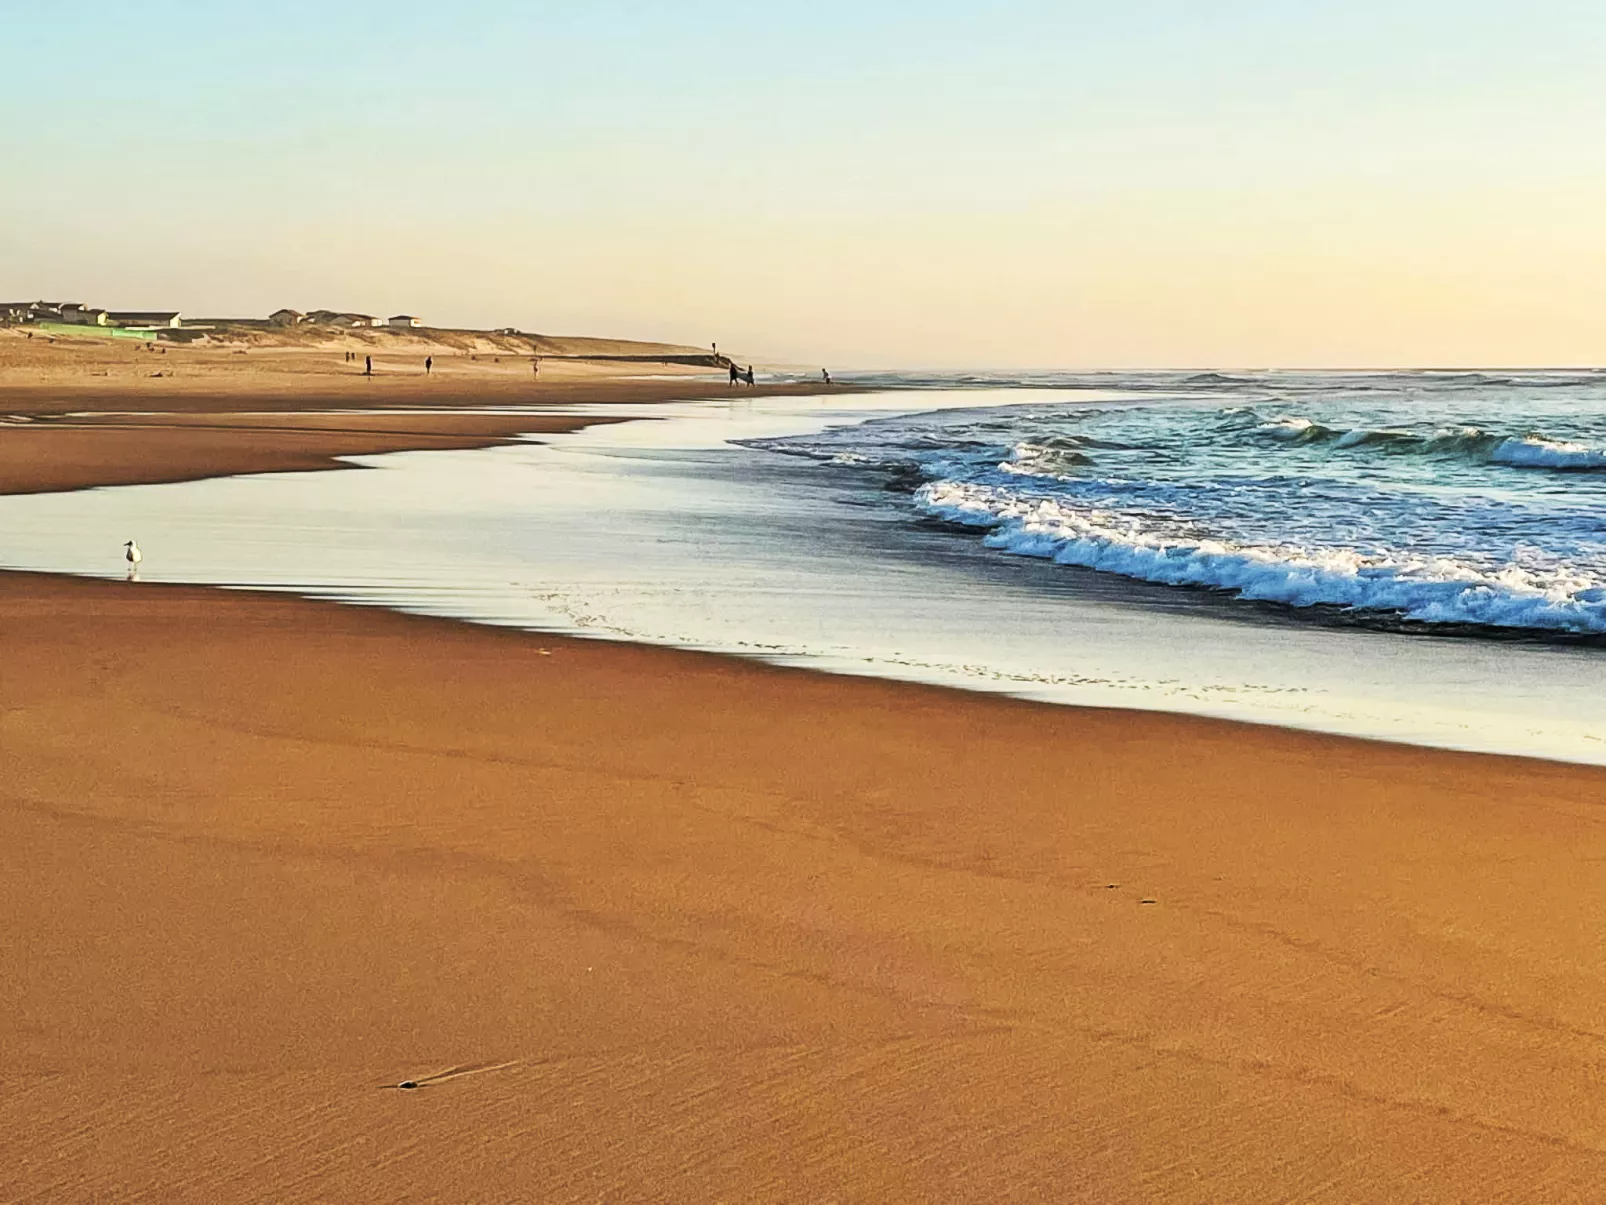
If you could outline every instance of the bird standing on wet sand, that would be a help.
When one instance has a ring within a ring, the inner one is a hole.
[[[134,576],[142,559],[142,554],[135,540],[125,541],[125,557],[128,567],[128,573],[130,577]]]

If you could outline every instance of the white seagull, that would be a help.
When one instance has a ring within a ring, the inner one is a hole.
[[[138,566],[142,559],[142,554],[135,540],[125,541],[125,556],[128,566],[128,572],[131,577],[137,572]]]

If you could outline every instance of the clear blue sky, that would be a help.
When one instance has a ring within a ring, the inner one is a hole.
[[[1137,0],[1131,3],[482,3],[162,3],[69,7],[0,0],[0,70],[12,113],[0,128],[0,293],[247,314],[285,304],[418,312],[433,321],[720,342],[755,356],[839,364],[1148,365],[1606,361],[1606,4],[1582,2]]]

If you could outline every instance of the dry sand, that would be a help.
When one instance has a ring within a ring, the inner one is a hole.
[[[554,406],[570,403],[645,403],[733,394],[723,377],[677,364],[650,365],[543,358],[539,377],[527,357],[447,355],[436,349],[434,370],[426,376],[423,351],[385,352],[375,356],[375,377],[364,377],[361,363],[347,363],[340,349],[175,347],[162,351],[102,338],[26,339],[16,331],[0,330],[0,493],[46,492],[109,484],[150,484],[245,472],[335,468],[338,456],[421,449],[485,446],[522,434],[572,430],[577,419],[472,413],[476,408]],[[769,385],[735,391],[740,397],[819,392],[816,386]]]
[[[683,652],[565,640],[272,596],[1,574],[0,597],[0,1201],[845,1201],[1334,1202],[1598,1201],[1606,1179],[1605,771],[1446,753],[1180,717],[1052,707],[871,680],[826,677]]]

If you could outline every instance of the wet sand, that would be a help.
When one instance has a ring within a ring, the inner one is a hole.
[[[1606,1176],[1605,770],[1395,746],[1168,715],[1062,708],[867,679],[838,678],[659,648],[580,642],[268,595],[0,573],[0,1200],[321,1201],[1596,1201]],[[256,465],[348,445],[351,429],[283,432],[256,392],[233,413],[199,400],[184,423],[168,393],[147,436],[124,417],[0,427],[0,446],[36,429],[57,451],[13,457],[7,487],[26,487],[25,469],[113,480],[134,458],[95,460],[77,438],[143,436],[141,466],[209,470],[186,437]],[[384,424],[356,428],[361,440],[417,437]]]
[[[25,340],[15,331],[0,330],[0,493],[50,492],[103,485],[172,482],[248,472],[297,471],[340,467],[335,457],[397,451],[488,446],[520,435],[571,431],[580,423],[572,417],[474,413],[487,407],[545,407],[578,403],[630,403],[819,392],[815,386],[770,385],[732,390],[718,375],[673,364],[651,365],[544,358],[537,377],[528,358],[437,354],[435,369],[424,373],[424,352],[379,354],[373,378],[335,349],[239,349],[173,346],[165,351],[96,339]]]
[[[1586,1201],[1606,1182],[1606,969],[1598,918],[1606,902],[1605,772],[1554,764],[1443,753],[1177,717],[1050,707],[872,680],[835,678],[662,649],[570,641],[279,597],[13,574],[0,576],[1,898],[7,923],[0,949],[0,1198],[11,1200],[608,1200]]]
[[[443,414],[404,418],[361,414],[341,417],[339,429],[331,429],[316,415],[282,415],[271,425],[246,422],[235,416],[205,415],[202,422],[76,421],[0,430],[0,493],[42,493],[110,485],[150,484],[194,480],[241,473],[323,470],[341,467],[336,457],[396,451],[490,446],[518,435],[562,432],[586,425],[586,420],[565,416],[503,416]]]

